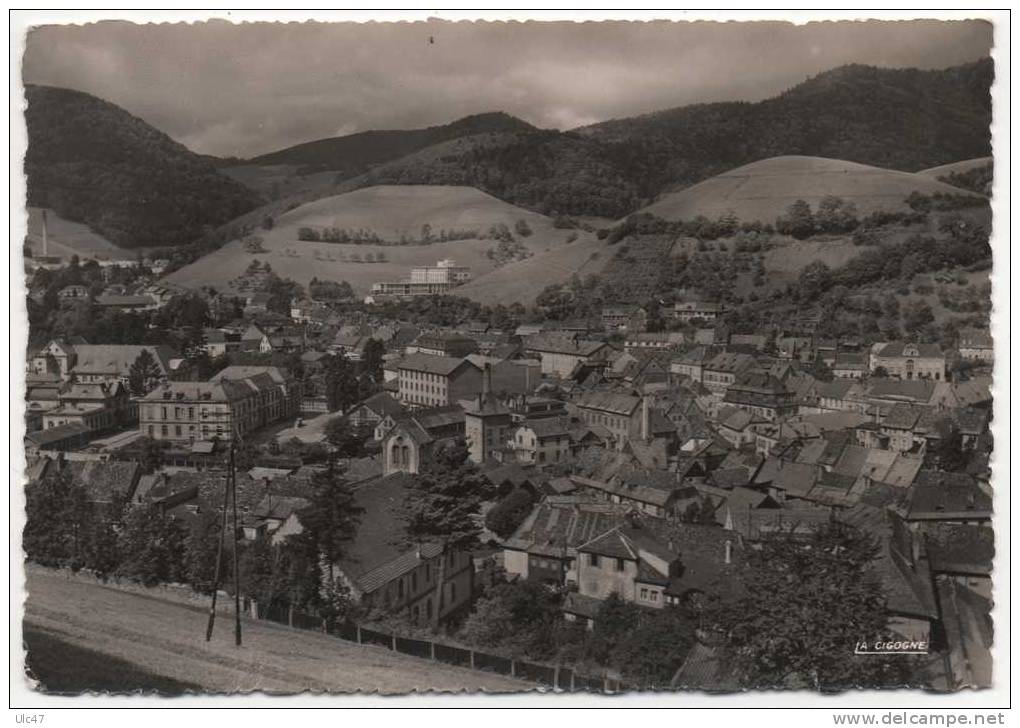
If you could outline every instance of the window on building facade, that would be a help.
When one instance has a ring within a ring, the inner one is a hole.
[[[589,562],[592,567],[599,567],[599,554],[590,553],[589,556]]]
[[[621,558],[616,558],[616,571],[621,572],[625,571],[625,560]]]

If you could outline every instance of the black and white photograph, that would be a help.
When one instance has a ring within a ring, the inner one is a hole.
[[[901,19],[743,18],[568,21],[389,17],[249,20],[224,15],[174,23],[116,11],[82,21],[53,10],[12,30],[11,130],[25,136],[11,151],[11,440],[12,682],[31,700],[69,708],[99,698],[171,708],[187,699],[218,695],[234,708],[264,696],[375,697],[503,699],[514,695],[619,707],[638,695],[665,705],[826,696],[829,712],[877,690],[905,702],[940,696],[942,710],[1008,686],[1008,614],[992,611],[1008,601],[1008,389],[1008,266],[1008,71],[1008,13],[911,14]]]

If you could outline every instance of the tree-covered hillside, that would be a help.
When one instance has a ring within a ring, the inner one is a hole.
[[[909,171],[990,154],[992,62],[984,61],[939,71],[848,66],[821,74],[772,99],[756,103],[737,102],[695,105],[632,118],[616,120],[569,132],[535,131],[501,135],[495,142],[472,145],[437,156],[424,151],[378,167],[357,181],[361,184],[470,184],[512,203],[550,214],[620,217],[643,206],[662,191],[683,188],[749,162],[781,155],[820,156]]]
[[[757,103],[727,103],[695,105],[590,126],[578,131],[600,140],[634,143],[654,159],[667,183],[687,185],[748,162],[781,155],[806,155],[840,159],[908,172],[990,154],[991,86],[995,74],[991,59],[984,60],[943,70],[885,69],[859,65],[844,66],[815,76],[774,98]]]
[[[493,112],[469,116],[445,125],[409,130],[372,130],[340,137],[324,139],[305,143],[260,156],[250,160],[250,164],[267,165],[296,165],[316,170],[333,170],[349,176],[360,174],[371,167],[415,152],[426,147],[453,139],[482,133],[534,131],[534,127],[519,119],[501,112]]]
[[[207,226],[217,226],[256,207],[261,201],[251,190],[219,173],[208,158],[197,155],[158,130],[115,105],[85,93],[53,87],[26,86],[28,147],[25,163],[29,205],[52,208],[63,218],[85,224],[120,247],[147,247],[180,245],[192,242],[202,235]]]

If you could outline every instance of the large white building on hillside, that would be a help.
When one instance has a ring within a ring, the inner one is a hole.
[[[451,259],[445,259],[437,262],[436,266],[420,266],[412,268],[409,279],[396,282],[382,282],[373,284],[372,294],[379,295],[412,296],[441,294],[471,279],[470,267],[456,265],[455,261]]]

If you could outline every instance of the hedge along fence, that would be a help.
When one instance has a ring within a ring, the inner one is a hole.
[[[346,641],[381,647],[418,658],[434,660],[452,665],[514,677],[562,691],[617,692],[627,689],[620,682],[601,676],[584,676],[567,667],[555,666],[514,659],[467,648],[463,648],[432,641],[402,636],[364,627],[352,622],[340,622],[328,625],[322,618],[286,608],[258,609],[260,618],[302,629],[322,631]]]

